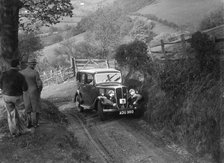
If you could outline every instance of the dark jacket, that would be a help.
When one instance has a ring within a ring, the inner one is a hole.
[[[16,68],[11,68],[11,69],[7,71],[2,73],[0,77],[0,89],[2,89],[2,94],[10,96],[19,96],[23,95],[23,91],[27,91],[28,87],[24,77],[21,73],[20,74]]]
[[[135,101],[137,105],[138,104],[140,104],[138,103],[142,100],[142,96],[141,95],[136,93],[135,95],[129,97],[128,100],[129,104],[131,104],[132,105]]]

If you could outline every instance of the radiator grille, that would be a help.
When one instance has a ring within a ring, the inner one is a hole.
[[[125,87],[119,87],[121,88],[117,88],[116,91],[116,95],[118,107],[121,109],[123,109],[127,107],[127,88]],[[126,99],[126,104],[120,104],[120,99]]]

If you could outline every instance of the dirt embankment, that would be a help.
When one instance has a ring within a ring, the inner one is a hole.
[[[4,113],[0,120],[0,162],[8,163],[17,162],[22,162],[20,163],[29,162],[89,162],[89,156],[85,153],[85,149],[81,147],[79,143],[72,133],[67,129],[68,123],[65,115],[58,111],[57,107],[50,102],[43,99],[42,106],[42,111],[40,123],[40,127],[32,131],[34,132],[14,138],[11,137],[9,133],[8,126],[6,118],[6,114],[2,106],[1,109],[1,113]]]

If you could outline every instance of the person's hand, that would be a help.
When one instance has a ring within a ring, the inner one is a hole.
[[[133,105],[136,105],[136,101],[135,102],[134,100]]]
[[[113,103],[114,108],[116,105],[116,103]]]

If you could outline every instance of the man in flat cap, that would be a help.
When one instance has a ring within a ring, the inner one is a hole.
[[[21,74],[23,74],[28,85],[28,91],[24,92],[24,102],[27,114],[28,120],[27,128],[32,127],[38,127],[39,125],[40,111],[41,107],[40,96],[43,86],[39,73],[35,69],[37,63],[36,59],[32,59],[32,58],[28,60],[28,64],[27,68],[21,71]],[[32,116],[31,114],[32,112]]]

